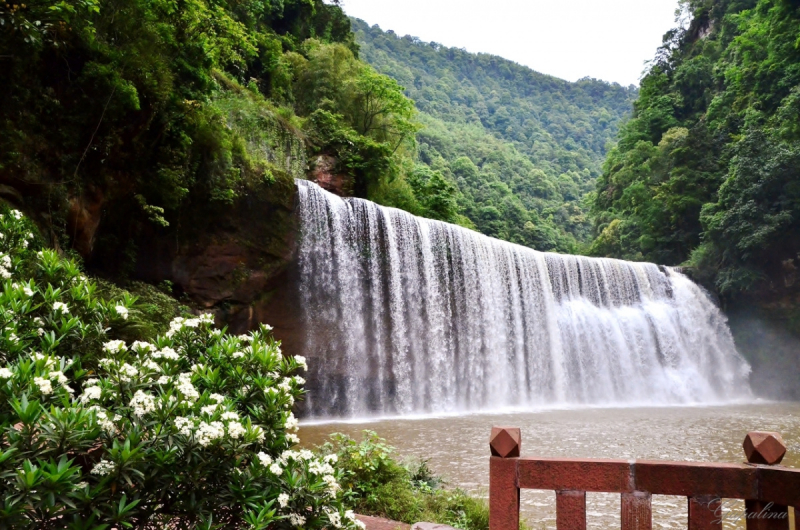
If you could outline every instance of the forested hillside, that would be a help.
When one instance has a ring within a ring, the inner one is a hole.
[[[617,133],[620,122],[629,114],[637,90],[590,79],[572,83],[539,73],[505,59],[424,42],[409,36],[401,37],[359,20],[352,20],[361,57],[379,71],[397,80],[420,111],[419,120],[423,127],[417,135],[420,160],[429,167],[418,167],[417,174],[421,180],[430,179],[430,170],[437,172],[448,182],[456,182],[459,211],[484,233],[544,250],[576,251],[581,243],[588,239],[590,227],[583,202],[584,195],[593,189],[609,142]]]
[[[606,162],[593,208],[596,236],[591,248],[592,254],[676,265],[685,264],[693,276],[721,295],[733,318],[732,327],[740,347],[774,361],[784,353],[795,359],[796,339],[782,336],[781,328],[800,333],[797,272],[800,244],[800,4],[795,0],[690,0],[681,4],[691,15],[691,25],[669,32],[640,88],[633,119],[625,125]],[[781,373],[796,373],[796,361],[786,362],[786,370],[778,368],[768,384],[777,388]],[[756,307],[765,321],[750,321]]]
[[[327,155],[337,162],[333,170],[347,178],[347,192],[363,197],[394,197],[395,204],[423,215],[437,216],[421,204],[405,180],[415,155],[415,109],[398,84],[359,60],[349,20],[336,3],[302,0],[173,3],[132,0],[56,0],[23,4],[0,4],[0,156],[0,194],[29,213],[46,229],[52,243],[78,250],[101,268],[125,275],[136,267],[137,238],[157,228],[176,229],[185,209],[207,210],[206,218],[249,196],[284,205],[293,188],[293,178],[305,178],[317,155]],[[432,188],[423,186],[418,191],[421,197]]]
[[[800,4],[789,0],[693,0],[685,4],[694,17],[690,27],[670,32],[648,75],[643,80],[633,119],[625,126],[606,163],[595,205],[597,238],[593,246],[594,253],[673,264],[687,263],[709,278],[722,294],[757,289],[793,265],[800,247],[800,46]]]

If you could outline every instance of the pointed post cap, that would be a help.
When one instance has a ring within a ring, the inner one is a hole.
[[[780,463],[786,452],[786,446],[780,434],[776,432],[770,432],[754,431],[747,434],[743,444],[748,463],[757,464],[774,465]]]
[[[521,446],[521,435],[520,428],[516,427],[492,427],[490,438],[490,444],[491,454],[498,457],[505,458],[519,457]]]

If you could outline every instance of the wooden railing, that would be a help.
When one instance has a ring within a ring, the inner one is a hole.
[[[787,450],[779,433],[750,432],[743,443],[748,464],[708,463],[633,460],[571,459],[520,457],[521,440],[520,429],[513,427],[494,427],[491,434],[490,491],[490,530],[519,530],[520,489],[554,490],[556,494],[556,517],[558,530],[582,530],[586,528],[586,492],[621,493],[621,530],[652,530],[651,496],[656,494],[688,497],[688,529],[693,530],[722,529],[724,499],[744,499],[747,530],[789,530],[788,506],[795,507],[795,514],[800,515],[800,470],[778,466]],[[800,530],[800,522],[796,522],[795,530]]]

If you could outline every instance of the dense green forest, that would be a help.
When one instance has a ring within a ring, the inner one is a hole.
[[[596,237],[591,249],[594,254],[691,266],[695,274],[724,295],[779,287],[785,272],[793,272],[800,245],[800,40],[800,3],[789,0],[692,0],[681,3],[691,17],[691,25],[670,31],[642,83],[633,118],[624,127],[600,177],[594,209]]]
[[[617,134],[620,122],[629,115],[636,89],[588,79],[572,83],[539,73],[510,61],[486,54],[477,54],[422,41],[410,36],[402,37],[355,19],[353,23],[361,57],[379,71],[397,80],[416,104],[422,129],[417,133],[419,160],[410,182],[415,189],[435,175],[456,186],[457,211],[483,233],[543,250],[577,251],[591,236],[584,196],[594,188],[608,144]]]
[[[88,218],[97,219],[96,209],[104,209],[94,260],[105,268],[133,267],[136,238],[144,231],[177,223],[185,206],[220,208],[250,194],[269,199],[292,186],[292,178],[305,178],[309,164],[320,152],[335,157],[339,172],[348,176],[353,193],[366,198],[380,191],[414,213],[428,214],[404,179],[415,155],[415,108],[397,83],[359,60],[351,24],[336,2],[327,4],[319,0],[279,0],[242,2],[107,0],[56,0],[0,5],[0,175],[3,196],[32,214],[40,225],[47,227],[52,243],[77,247]],[[419,195],[436,196],[433,186],[421,187]]]
[[[688,25],[666,33],[663,44],[642,81],[633,116],[620,133],[618,143],[607,158],[592,209],[595,235],[590,254],[686,266],[686,271],[720,297],[738,347],[753,365],[752,387],[771,397],[798,397],[797,341],[800,336],[800,295],[797,271],[800,253],[800,4],[797,0],[691,0],[680,2]]]

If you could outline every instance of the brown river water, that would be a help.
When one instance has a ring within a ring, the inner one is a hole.
[[[465,415],[320,423],[301,423],[300,436],[303,446],[313,446],[323,443],[331,433],[338,432],[359,438],[364,429],[375,431],[396,449],[397,454],[406,459],[427,459],[431,470],[447,479],[449,484],[485,497],[488,491],[489,433],[492,425],[517,426],[522,429],[522,452],[524,456],[584,458],[654,459],[688,461],[740,462],[745,460],[742,443],[748,430],[780,431],[789,448],[781,465],[800,468],[800,403],[760,403],[742,405],[645,408],[595,408],[548,410],[533,412],[483,413]],[[555,529],[555,494],[551,491],[522,490],[522,516],[533,530]],[[587,517],[589,528],[620,528],[619,495],[588,493]],[[653,496],[654,528],[673,529],[686,528],[687,500],[681,497]],[[744,528],[743,520],[736,521],[744,503],[731,501],[725,509],[725,529]]]

